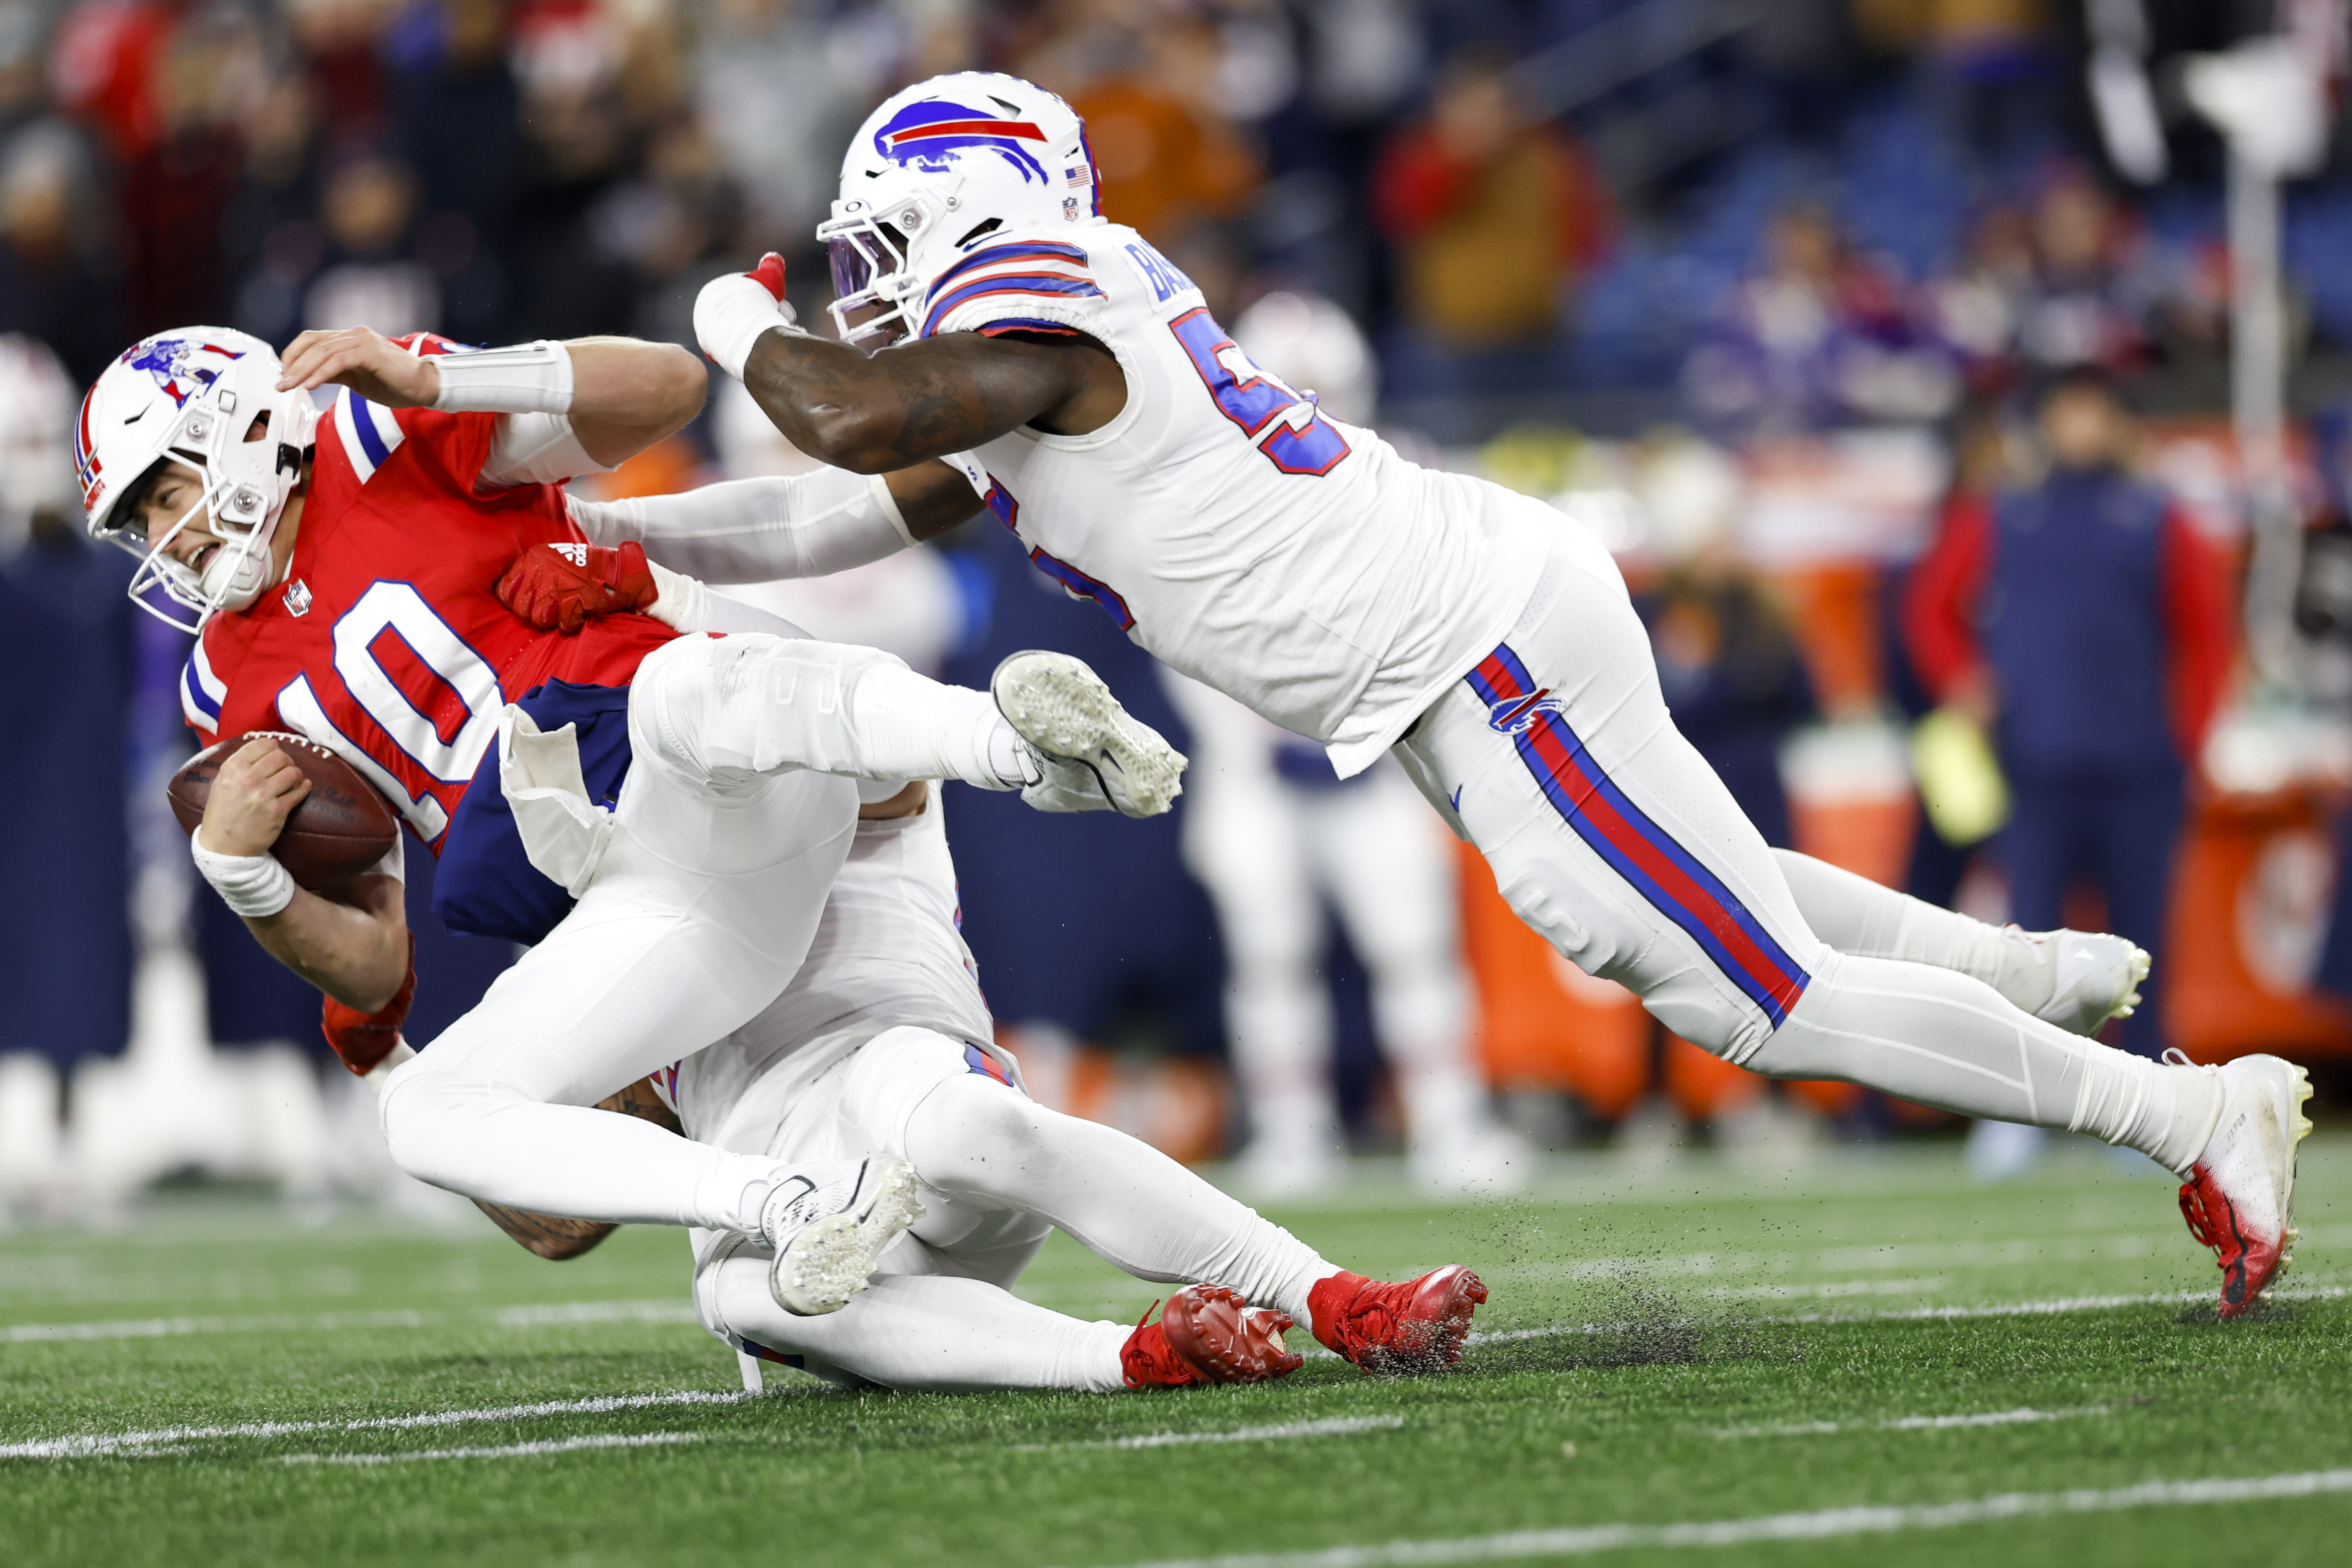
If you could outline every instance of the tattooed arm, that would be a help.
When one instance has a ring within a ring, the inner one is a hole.
[[[910,530],[919,538],[960,522],[972,510],[968,486],[958,498],[948,483],[963,484],[954,471],[927,461],[971,448],[1025,424],[1056,435],[1087,434],[1113,419],[1126,402],[1125,376],[1111,354],[1092,338],[951,333],[888,348],[869,356],[840,342],[772,330],[756,341],[744,363],[743,383],[782,433],[799,449],[830,465],[865,474],[884,474]]]

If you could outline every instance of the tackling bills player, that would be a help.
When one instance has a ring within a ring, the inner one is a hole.
[[[2309,1087],[2299,1066],[2263,1055],[2212,1068],[2134,1057],[2085,1038],[2135,998],[2147,956],[2116,936],[1997,929],[1767,844],[1669,718],[1644,632],[1612,559],[1590,531],[1549,507],[1475,477],[1423,468],[1252,363],[1212,317],[1199,289],[1141,235],[1106,218],[1083,123],[1058,98],[1016,78],[965,72],[915,83],[876,109],[847,149],[833,214],[817,231],[832,254],[841,342],[803,332],[783,304],[782,262],[707,284],[695,315],[703,350],[743,384],[791,442],[831,469],[580,511],[583,528],[604,547],[640,538],[654,556],[716,582],[841,570],[961,524],[977,496],[1045,571],[1170,665],[1324,746],[1342,778],[1391,751],[1453,830],[1485,852],[1513,910],[1572,963],[1632,988],[1668,1029],[1732,1061],[1769,1076],[1847,1080],[1967,1115],[2074,1130],[2141,1151],[2179,1176],[2192,1233],[2218,1253],[2223,1317],[2247,1312],[2289,1258],[2293,1172]]]
[[[775,1253],[772,1289],[792,1312],[835,1312],[862,1287],[875,1252],[913,1218],[914,1179],[901,1160],[853,1156],[819,1166],[727,1152],[592,1106],[662,1063],[729,1033],[775,999],[806,951],[862,805],[905,795],[907,780],[954,777],[1055,810],[1165,810],[1183,759],[1121,711],[1084,665],[1057,654],[1014,655],[999,669],[993,697],[931,683],[879,653],[772,634],[783,624],[661,573],[677,592],[572,632],[535,630],[501,605],[492,588],[526,545],[548,542],[585,561],[588,547],[566,517],[562,480],[611,465],[686,423],[703,399],[702,366],[679,349],[613,338],[468,352],[429,336],[394,342],[365,329],[302,335],[285,357],[244,334],[199,327],[142,340],[100,376],[79,411],[76,453],[89,528],[142,557],[132,592],[156,589],[181,612],[139,601],[197,634],[182,694],[188,721],[205,737],[290,729],[336,752],[365,775],[442,862],[437,907],[454,927],[536,944],[432,1049],[383,1071],[383,1126],[394,1160],[412,1175],[489,1205],[589,1220],[661,1222],[753,1234]],[[301,890],[268,850],[308,786],[274,742],[257,740],[226,761],[191,847],[199,870],[270,951],[361,1019],[400,1005],[410,979],[398,847],[343,898]],[[323,419],[311,391],[338,386]]]
[[[1433,1372],[1457,1360],[1483,1288],[1458,1266],[1405,1284],[1383,1284],[1336,1268],[1295,1237],[1131,1135],[1039,1105],[1028,1097],[1016,1062],[1000,1048],[960,925],[956,878],[935,786],[920,811],[860,823],[803,967],[775,1003],[733,1035],[653,1078],[691,1135],[738,1152],[793,1161],[829,1160],[876,1148],[909,1163],[919,1180],[923,1216],[880,1256],[872,1287],[839,1314],[803,1318],[781,1310],[767,1284],[768,1249],[740,1231],[694,1230],[695,1301],[704,1324],[740,1353],[750,1382],[761,1360],[783,1361],[837,1381],[938,1389],[1061,1388],[1085,1391],[1265,1380],[1297,1367],[1280,1336],[1295,1322],[1365,1371]],[[1021,1300],[1009,1289],[1055,1226],[1129,1274],[1188,1286],[1137,1325],[1082,1321]]]

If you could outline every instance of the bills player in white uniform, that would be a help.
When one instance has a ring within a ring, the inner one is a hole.
[[[1104,218],[1083,126],[1060,99],[1014,78],[963,73],[915,84],[877,108],[851,143],[829,221],[844,344],[800,332],[782,305],[782,264],[707,285],[696,314],[704,351],[743,382],[796,447],[837,467],[764,490],[719,486],[585,526],[600,539],[673,531],[706,559],[757,552],[750,578],[850,566],[960,523],[971,507],[959,476],[1070,591],[1091,598],[1162,661],[1323,745],[1344,778],[1391,749],[1449,825],[1483,851],[1518,915],[1587,972],[1622,981],[1683,1037],[1765,1075],[1850,1080],[1966,1114],[2081,1131],[2144,1152],[2183,1177],[2182,1207],[2222,1267],[2221,1313],[2245,1312],[2287,1260],[2304,1071],[2276,1057],[2246,1057],[2218,1070],[2147,1061],[2083,1038],[2131,1000],[2145,956],[2113,937],[2004,933],[1768,846],[1668,718],[1646,640],[1612,560],[1590,533],[1547,507],[1480,480],[1423,468],[1250,363],[1211,318],[1199,290],[1139,235]]]
[[[919,1179],[922,1217],[882,1254],[871,1288],[837,1315],[798,1317],[781,1309],[768,1285],[768,1249],[740,1231],[695,1230],[695,1301],[704,1324],[744,1356],[748,1379],[761,1359],[784,1361],[836,1380],[940,1389],[1052,1387],[1087,1391],[1267,1379],[1297,1367],[1280,1335],[1296,1320],[1366,1370],[1431,1370],[1457,1358],[1468,1315],[1445,1322],[1388,1310],[1397,1292],[1340,1270],[1292,1236],[1130,1135],[1035,1104],[1022,1088],[1018,1066],[1000,1048],[960,927],[955,878],[935,786],[919,813],[860,824],[800,974],[760,1018],[653,1080],[691,1137],[741,1154],[802,1163],[844,1158],[870,1148],[907,1160]],[[1056,1225],[1128,1272],[1156,1281],[1196,1281],[1139,1325],[1077,1320],[1019,1300],[1008,1289]]]

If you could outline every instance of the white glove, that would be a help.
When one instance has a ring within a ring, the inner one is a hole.
[[[709,359],[740,381],[750,351],[761,335],[772,329],[798,331],[795,311],[784,298],[785,264],[780,255],[771,252],[751,273],[724,275],[705,285],[698,296],[693,317],[698,341]]]

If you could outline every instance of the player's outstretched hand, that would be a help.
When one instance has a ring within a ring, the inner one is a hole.
[[[740,381],[751,349],[769,329],[796,328],[796,313],[785,298],[785,262],[772,251],[751,272],[724,275],[710,281],[698,293],[693,317],[698,343],[708,357]]]
[[[310,792],[310,782],[303,771],[274,739],[257,738],[240,748],[222,765],[213,783],[199,830],[203,847],[217,855],[251,856],[268,852],[279,838],[290,811]]]
[[[575,634],[589,620],[606,615],[646,611],[658,597],[658,587],[642,547],[633,539],[614,549],[571,541],[535,545],[516,558],[494,589],[500,601],[536,628]]]
[[[370,328],[361,327],[330,331],[306,330],[294,340],[284,354],[278,391],[310,390],[331,383],[346,386],[365,399],[393,408],[431,406],[440,394],[440,375],[430,359],[413,354]]]

